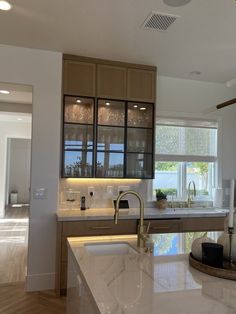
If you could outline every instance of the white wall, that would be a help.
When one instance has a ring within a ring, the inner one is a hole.
[[[30,194],[29,190],[30,186],[30,168],[31,146],[31,140],[29,139],[10,138],[9,141],[8,159],[9,165],[9,186],[8,190],[10,194],[13,191],[17,191],[17,203],[22,204],[28,204],[30,200]],[[30,130],[31,133],[31,127]]]
[[[30,123],[9,122],[5,122],[1,121],[0,124],[0,217],[4,217],[5,197],[5,188],[6,178],[7,156],[7,138],[13,137],[18,138],[30,138],[31,136],[31,127]]]
[[[206,111],[213,109],[216,105],[225,101],[236,97],[236,85],[228,89],[224,84],[182,79],[166,77],[159,77],[157,81],[157,115],[161,116],[178,117],[191,117],[209,119],[218,119],[222,127],[220,145],[221,143],[222,159],[222,178],[225,179],[236,178],[236,144],[235,146],[236,126],[235,120],[236,114],[236,104],[232,105],[229,107],[209,113]]]
[[[61,80],[62,56],[60,53],[0,45],[0,81],[4,82],[24,84],[33,86],[33,109],[32,132],[31,181],[31,192],[38,188],[46,188],[48,194],[47,199],[41,200],[34,199],[31,195],[28,263],[27,276],[27,290],[51,289],[54,287],[55,271],[56,224],[57,199],[59,175],[60,144],[61,98]]]

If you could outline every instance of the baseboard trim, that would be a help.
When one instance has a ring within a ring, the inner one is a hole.
[[[48,290],[52,290],[55,289],[55,273],[44,273],[46,274],[41,274],[27,275],[26,278],[26,288],[25,288],[27,292],[36,291]]]

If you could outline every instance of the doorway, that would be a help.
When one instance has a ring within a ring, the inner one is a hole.
[[[16,84],[0,83],[0,174],[0,208],[0,284],[7,284],[15,282],[25,282],[27,262],[28,238],[30,202],[29,190],[30,186],[30,167],[31,145],[32,102],[32,87],[30,86]]]

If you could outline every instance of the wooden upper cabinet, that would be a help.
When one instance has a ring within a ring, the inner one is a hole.
[[[64,94],[70,95],[89,96],[95,97],[95,92],[96,88],[95,84],[96,74],[96,64],[92,63],[82,62],[70,60],[64,60]]]
[[[97,67],[97,96],[101,98],[122,99],[122,100],[126,99],[126,76],[127,70],[125,67],[121,67],[103,64],[98,64]]]
[[[132,68],[128,68],[127,73],[127,99],[130,100],[137,101],[150,102],[154,103],[155,101],[155,79],[156,73],[155,71],[140,69]]]

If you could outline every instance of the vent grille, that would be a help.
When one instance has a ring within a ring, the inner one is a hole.
[[[161,31],[166,31],[176,20],[179,16],[177,16],[161,13],[155,12],[151,12],[151,13],[144,22],[142,26],[145,29],[149,29]]]

